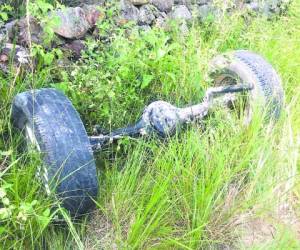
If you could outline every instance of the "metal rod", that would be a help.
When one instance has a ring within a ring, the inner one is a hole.
[[[164,101],[157,101],[152,103],[145,108],[141,118],[137,123],[130,126],[118,129],[108,134],[95,136],[90,136],[90,142],[93,150],[96,151],[100,150],[105,146],[110,144],[126,136],[132,137],[136,137],[154,134],[154,133],[162,137],[172,136],[175,132],[179,130],[182,124],[185,124],[195,120],[201,120],[206,116],[214,104],[214,99],[227,94],[249,91],[253,89],[252,85],[244,84],[236,84],[238,85],[222,86],[209,88],[205,93],[203,102],[186,108],[178,108]]]

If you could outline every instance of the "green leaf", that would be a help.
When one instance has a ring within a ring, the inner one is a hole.
[[[38,216],[38,220],[42,228],[44,229],[48,226],[51,221],[50,210],[49,208],[48,208],[44,210],[42,214],[42,216]]]
[[[0,151],[0,156],[10,156],[11,155],[13,151],[11,150],[7,150],[9,151]]]
[[[141,85],[141,89],[144,89],[149,86],[150,82],[152,81],[154,77],[151,75],[143,75],[143,80]]]
[[[159,48],[157,52],[157,56],[156,60],[160,60],[162,58],[166,55],[167,51],[160,48],[160,50]]]
[[[9,206],[10,202],[10,200],[6,197],[4,197],[3,199],[2,197],[2,201],[3,205],[8,206]]]
[[[47,13],[48,11],[53,10],[53,6],[50,4],[43,1],[45,0],[40,0],[36,2],[36,3],[41,10],[43,14]]]
[[[62,91],[62,92],[66,93],[69,88],[69,83],[67,82],[58,82],[60,83],[51,84],[51,87],[55,88]]]
[[[48,208],[43,212],[43,216],[49,217],[50,215],[50,209]]]
[[[6,196],[6,192],[5,189],[1,187],[0,190],[0,197],[1,199],[5,197]]]
[[[8,19],[8,14],[4,12],[0,12],[0,18],[5,21],[9,20]]]
[[[7,232],[7,229],[4,227],[0,227],[0,235],[2,235],[2,234]]]
[[[44,62],[46,65],[50,65],[53,61],[55,57],[56,56],[52,53],[45,53],[43,57],[44,61]]]

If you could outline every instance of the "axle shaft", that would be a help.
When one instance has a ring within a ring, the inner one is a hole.
[[[154,134],[154,133],[164,138],[172,135],[179,130],[182,125],[193,121],[203,119],[214,105],[214,99],[221,97],[227,94],[232,94],[242,92],[251,91],[253,87],[246,84],[237,84],[239,85],[222,86],[209,88],[206,92],[204,96],[203,102],[186,108],[178,108],[164,101],[157,101],[152,103],[144,109],[141,119],[136,124],[115,130],[108,134],[102,134],[90,137],[90,142],[93,150],[96,151],[101,150],[106,145],[108,145],[126,136],[133,137],[137,137]]]

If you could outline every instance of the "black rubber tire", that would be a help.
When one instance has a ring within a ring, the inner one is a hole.
[[[54,89],[39,89],[18,94],[13,100],[12,113],[13,124],[19,129],[24,131],[26,124],[31,126],[45,163],[44,170],[46,177],[43,179],[57,197],[62,200],[62,206],[68,210],[72,216],[79,216],[87,213],[94,205],[93,199],[96,199],[98,192],[98,182],[95,163],[88,136],[79,115],[68,98],[58,91]]]
[[[214,81],[213,85],[222,85],[231,84],[238,82],[242,83],[251,84],[254,89],[250,91],[249,100],[249,106],[257,105],[261,113],[265,116],[267,121],[274,120],[276,121],[279,117],[283,106],[284,98],[284,92],[282,86],[280,77],[272,66],[261,56],[249,51],[243,50],[239,50],[217,56],[210,62],[210,78]],[[251,120],[253,117],[247,117],[247,120]],[[252,116],[250,113],[246,116]],[[251,110],[254,107],[250,107]]]

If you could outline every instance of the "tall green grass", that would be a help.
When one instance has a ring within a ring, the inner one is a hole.
[[[271,21],[258,16],[249,20],[236,15],[202,25],[194,24],[186,38],[177,30],[166,32],[155,30],[142,34],[134,32],[128,37],[121,30],[110,45],[101,45],[99,50],[91,40],[87,45],[91,48],[84,56],[84,63],[77,63],[68,68],[57,70],[52,66],[42,68],[34,74],[16,78],[13,74],[1,77],[0,82],[0,145],[1,187],[5,188],[13,212],[0,223],[1,248],[29,249],[33,248],[66,249],[217,249],[226,246],[233,246],[243,249],[294,249],[300,247],[297,234],[294,227],[298,225],[299,200],[299,148],[300,108],[299,96],[300,64],[300,1],[294,1],[288,13]],[[249,49],[261,54],[272,64],[282,77],[286,103],[281,119],[273,128],[264,125],[259,116],[255,116],[251,125],[245,128],[235,116],[219,110],[200,125],[192,125],[184,132],[167,141],[162,141],[155,138],[144,141],[127,139],[97,155],[99,172],[100,192],[95,213],[81,221],[71,221],[65,213],[50,209],[55,201],[45,195],[41,186],[34,178],[36,169],[41,162],[36,153],[21,153],[21,137],[10,125],[10,105],[15,94],[29,88],[55,87],[64,91],[80,112],[88,130],[92,130],[92,124],[98,123],[107,129],[125,125],[136,120],[145,105],[156,99],[163,99],[182,106],[201,101],[203,91],[211,84],[207,76],[209,60],[217,54],[234,49]],[[258,227],[263,224],[274,229],[274,237],[253,228],[254,223]],[[59,223],[52,218],[62,213],[65,223]],[[278,213],[283,204],[290,209]],[[249,238],[252,233],[256,234],[255,240]]]

